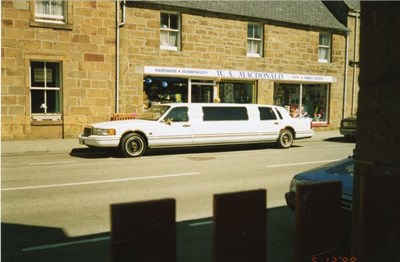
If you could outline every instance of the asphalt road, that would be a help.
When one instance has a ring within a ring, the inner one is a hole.
[[[292,254],[285,249],[290,248],[293,238],[293,214],[285,205],[284,194],[287,190],[291,177],[296,173],[350,156],[355,145],[340,138],[334,138],[327,141],[298,141],[291,149],[279,149],[271,145],[220,148],[214,149],[159,150],[137,159],[120,158],[112,152],[94,152],[88,149],[79,149],[69,154],[55,154],[2,157],[2,254],[4,261],[54,261],[55,255],[58,261],[109,261],[110,204],[165,198],[175,198],[177,202],[178,240],[178,261],[211,261],[211,233],[212,199],[214,194],[256,189],[267,189],[268,227],[268,257],[276,259],[271,261],[286,261]]]

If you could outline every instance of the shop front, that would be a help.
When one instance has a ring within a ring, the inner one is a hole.
[[[327,126],[329,121],[330,89],[331,85],[334,81],[334,78],[330,76],[321,76],[277,73],[242,71],[177,68],[167,67],[159,67],[147,66],[144,68],[143,87],[144,109],[159,103],[177,103],[181,102],[192,103],[211,103],[215,102],[230,103],[259,103],[259,99],[257,96],[265,86],[259,85],[260,80],[264,82],[266,80],[272,88],[268,88],[268,96],[272,97],[273,104],[281,106],[287,109],[292,117],[306,117],[313,118],[313,126]]]
[[[318,126],[328,125],[329,106],[329,84],[309,84],[279,83],[275,82],[274,85],[274,104],[285,107],[289,112],[292,117],[308,117],[313,119],[313,125]]]
[[[157,76],[152,75],[144,77],[143,95],[144,99],[144,110],[154,104],[163,103],[179,103],[183,102],[188,103],[210,103],[214,102],[229,103],[256,103],[256,81],[224,80],[214,80],[190,79],[192,78]]]

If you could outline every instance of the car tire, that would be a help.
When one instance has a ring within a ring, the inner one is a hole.
[[[277,141],[278,147],[283,148],[288,148],[292,146],[294,138],[293,133],[289,130],[287,129],[283,129],[280,133]]]
[[[135,133],[131,133],[122,137],[120,145],[120,150],[123,156],[126,157],[137,157],[142,156],[145,152],[147,148],[147,144],[146,140],[142,135]]]

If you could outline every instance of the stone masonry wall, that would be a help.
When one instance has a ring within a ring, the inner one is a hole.
[[[115,61],[115,2],[111,1],[69,1],[68,23],[71,23],[71,28],[64,29],[38,26],[32,26],[33,17],[32,6],[35,1],[2,1],[2,46],[1,50],[2,60],[2,139],[27,139],[36,137],[48,133],[49,138],[53,138],[51,130],[55,127],[50,123],[32,127],[30,108],[29,67],[31,60],[44,61],[56,61],[62,63],[62,107],[63,121],[61,125],[62,130],[61,134],[65,137],[74,137],[81,132],[83,126],[90,123],[108,119],[114,111]]]

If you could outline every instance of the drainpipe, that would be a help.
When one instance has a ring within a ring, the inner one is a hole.
[[[345,51],[345,60],[344,79],[344,86],[343,103],[342,118],[344,118],[346,117],[347,109],[346,111],[347,105],[347,89],[348,73],[349,55],[349,32],[347,32],[345,37],[346,41],[345,46],[346,44]]]
[[[125,23],[125,12],[126,0],[122,1],[118,0],[115,2],[116,6],[116,47],[115,45],[116,51],[116,59],[115,64],[116,62],[115,71],[116,76],[115,79],[115,113],[119,113],[119,82],[120,76],[119,78],[120,70],[120,49],[120,27],[122,27]],[[121,8],[122,6],[122,16],[120,16]],[[122,21],[119,20],[121,19]]]
[[[357,38],[358,31],[358,27],[359,13],[357,10],[355,20],[356,18],[355,24],[354,43],[353,60],[354,64],[353,69],[353,77],[352,96],[352,103],[351,114],[354,114],[355,108],[356,83],[356,79],[357,63],[355,63],[357,58],[357,53],[358,47],[357,49],[358,43],[358,36]]]

